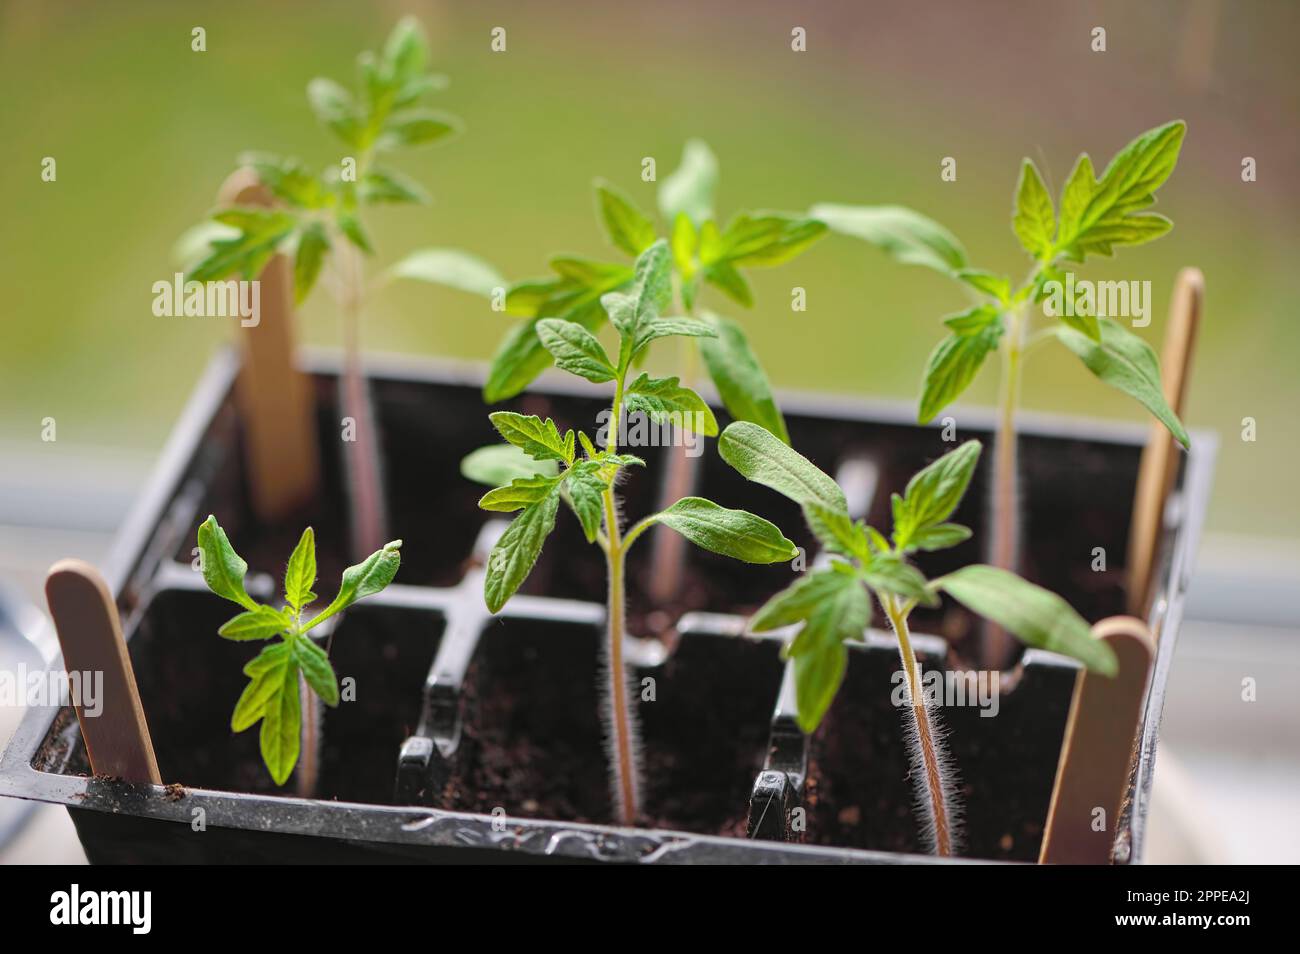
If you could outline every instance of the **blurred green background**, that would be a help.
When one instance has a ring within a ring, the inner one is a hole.
[[[1176,116],[1190,123],[1181,161],[1157,208],[1176,222],[1168,238],[1079,270],[1084,277],[1152,280],[1155,323],[1143,332],[1157,349],[1177,268],[1197,264],[1206,275],[1208,301],[1187,423],[1220,432],[1221,446],[1210,531],[1300,538],[1293,474],[1300,464],[1292,419],[1297,405],[1295,288],[1298,64],[1293,47],[1300,7],[1278,2],[943,3],[593,2],[220,2],[11,2],[0,5],[0,322],[0,451],[37,445],[43,417],[57,418],[60,441],[152,451],[160,446],[212,350],[233,334],[229,321],[153,317],[151,283],[171,277],[174,240],[205,215],[238,153],[251,148],[298,156],[314,167],[337,161],[339,150],[305,105],[304,85],[319,74],[351,83],[356,52],[378,46],[402,13],[420,15],[451,89],[434,104],[464,118],[467,135],[397,162],[435,195],[432,207],[387,209],[369,219],[380,266],[421,245],[456,245],[486,258],[511,280],[542,273],[548,254],[565,251],[615,258],[594,219],[590,181],[604,175],[653,210],[655,185],[640,180],[641,157],[655,156],[661,178],[675,167],[685,138],[705,137],[721,160],[720,213],[755,207],[801,210],[818,201],[906,203],[944,222],[962,238],[974,263],[1020,277],[1026,266],[1009,225],[1019,158],[1035,157],[1055,193],[1080,150],[1101,162],[1140,131]],[[711,295],[710,304],[744,321],[777,386],[913,398],[943,315],[964,306],[962,289],[925,269],[901,268],[861,243],[831,236],[793,264],[752,274],[758,305],[749,315]],[[371,349],[486,358],[510,321],[473,297],[411,284],[383,291],[368,316],[364,342]],[[1062,347],[1040,351],[1026,370],[1026,408],[1141,420],[1137,405],[1096,382]],[[339,336],[330,298],[318,292],[303,311],[305,338],[329,345]],[[987,404],[996,393],[993,361],[966,397]],[[808,289],[808,312],[790,312],[791,286]],[[40,181],[42,156],[57,158],[58,182]],[[940,181],[942,157],[958,159],[958,181]],[[792,27],[807,29],[807,53],[790,51]],[[1090,51],[1092,27],[1107,28],[1107,52]],[[1242,157],[1257,159],[1258,182],[1241,182]],[[490,30],[507,28],[507,52],[490,51]],[[190,51],[192,27],[207,29],[207,52]],[[1258,441],[1241,441],[1241,420],[1258,421]]]

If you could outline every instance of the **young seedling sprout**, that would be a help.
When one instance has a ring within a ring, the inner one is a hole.
[[[428,45],[417,21],[408,17],[397,24],[380,53],[364,52],[358,57],[359,89],[356,94],[328,78],[315,78],[307,86],[307,97],[316,116],[342,143],[344,151],[317,176],[296,159],[254,153],[241,157],[240,165],[251,166],[280,203],[276,208],[231,208],[219,210],[183,244],[201,246],[206,254],[188,270],[191,281],[219,281],[235,275],[254,280],[275,253],[283,250],[292,257],[295,298],[300,304],[308,297],[328,260],[332,268],[324,275],[341,315],[344,364],[340,397],[344,415],[354,421],[354,438],[344,443],[355,524],[353,544],[358,555],[379,547],[386,535],[374,423],[360,362],[360,326],[368,298],[377,285],[367,280],[362,257],[373,254],[373,245],[362,219],[362,209],[383,203],[428,203],[428,195],[420,185],[386,163],[392,154],[440,141],[461,130],[458,118],[420,106],[427,94],[447,88],[447,77],[428,72]],[[429,248],[415,251],[384,272],[379,283],[395,278],[417,279],[487,296],[506,283],[483,261],[455,249]]]
[[[247,563],[239,557],[213,515],[197,529],[203,576],[210,591],[241,606],[244,610],[219,628],[219,636],[236,641],[271,641],[243,669],[250,680],[237,702],[230,722],[233,732],[241,732],[261,721],[260,750],[265,764],[277,786],[285,784],[303,753],[304,763],[299,786],[300,795],[313,795],[319,766],[320,735],[315,698],[335,707],[339,700],[338,682],[327,653],[309,635],[312,630],[361,599],[380,592],[391,583],[399,567],[401,540],[389,543],[362,562],[345,570],[336,597],[322,610],[304,620],[306,609],[318,599],[312,588],[316,579],[316,556],[313,530],[308,526],[290,557],[284,577],[284,603],[279,608],[252,600],[244,588]]]
[[[724,228],[718,225],[713,207],[719,164],[709,147],[700,140],[687,142],[680,166],[661,182],[657,195],[663,228],[613,185],[599,179],[595,185],[597,210],[611,244],[630,257],[641,255],[661,236],[670,239],[673,312],[709,324],[715,334],[682,338],[677,372],[684,387],[695,387],[700,356],[726,408],[735,419],[757,422],[787,441],[785,422],[772,396],[769,382],[740,325],[703,306],[700,298],[706,284],[743,307],[753,307],[753,295],[741,269],[779,265],[799,255],[826,231],[826,226],[810,217],[770,211],[738,212]],[[594,333],[606,321],[601,296],[627,288],[635,276],[627,264],[602,262],[566,255],[550,260],[555,277],[523,281],[507,289],[505,311],[526,319],[507,334],[494,358],[484,389],[484,399],[493,404],[519,393],[553,361],[551,353],[537,332],[540,321],[560,317]],[[678,591],[682,571],[681,538],[662,531],[656,534],[650,582],[652,596],[659,602],[670,598]],[[660,504],[666,505],[689,491],[693,484],[692,460],[683,452],[672,455]]]
[[[1169,219],[1147,210],[1155,203],[1155,193],[1175,167],[1187,127],[1178,120],[1144,132],[1116,154],[1098,180],[1088,154],[1079,156],[1055,207],[1035,163],[1026,157],[1023,162],[1015,199],[1013,230],[1033,262],[1027,278],[1014,290],[1011,278],[968,266],[964,248],[946,227],[901,207],[860,207],[826,204],[815,206],[810,213],[836,230],[882,247],[902,263],[923,265],[960,280],[977,295],[978,304],[943,320],[950,331],[929,356],[917,415],[922,424],[932,420],[968,387],[988,355],[998,349],[1003,357],[993,471],[993,527],[988,558],[995,566],[1012,571],[1018,566],[1019,514],[1017,505],[1016,420],[1023,360],[1043,343],[1057,338],[1100,380],[1140,401],[1184,447],[1189,443],[1187,432],[1163,396],[1158,359],[1149,345],[1118,321],[1127,298],[1127,283],[1101,283],[1100,289],[1125,289],[1123,299],[1066,276],[1067,263],[1081,263],[1089,256],[1111,256],[1116,246],[1144,244],[1165,234],[1173,226]],[[1002,627],[994,625],[985,629],[984,664],[1001,667],[1009,662],[1011,646]],[[1040,307],[1046,320],[1035,320]]]
[[[813,570],[767,602],[750,620],[751,630],[766,631],[794,625],[801,627],[784,651],[794,665],[798,723],[806,734],[816,730],[841,685],[849,656],[844,642],[861,640],[871,620],[874,594],[896,636],[905,680],[909,739],[923,832],[935,853],[946,856],[956,851],[955,784],[935,711],[928,707],[908,624],[909,615],[918,604],[936,605],[942,591],[977,613],[1000,624],[1027,644],[1072,656],[1094,671],[1113,676],[1117,665],[1110,647],[1092,637],[1088,624],[1061,598],[1000,568],[975,564],[929,581],[908,561],[913,553],[951,548],[971,537],[970,529],[948,521],[964,496],[982,449],[979,441],[968,441],[914,475],[902,495],[892,495],[893,528],[890,538],[848,515],[844,493],[831,477],[761,427],[740,421],[725,429],[718,444],[721,456],[747,478],[775,489],[800,504],[809,527],[832,558],[828,566]]]
[[[644,373],[627,382],[633,364],[652,341],[669,336],[709,337],[717,333],[711,325],[689,317],[660,317],[671,305],[670,251],[666,242],[656,241],[643,251],[636,261],[634,278],[626,292],[606,292],[599,298],[619,336],[618,354],[611,359],[594,335],[580,322],[548,317],[535,323],[536,334],[559,368],[597,383],[613,383],[614,391],[605,446],[599,450],[584,432],[561,434],[553,420],[496,411],[490,419],[502,437],[522,453],[515,479],[485,494],[479,505],[489,511],[518,512],[490,553],[486,566],[485,597],[488,608],[497,613],[526,579],[553,527],[561,500],[574,512],[588,541],[598,544],[607,556],[608,588],[605,695],[603,706],[615,813],[621,823],[636,823],[640,809],[639,744],[633,697],[629,692],[623,656],[625,635],[624,570],[628,550],[647,529],[660,523],[704,549],[747,562],[766,564],[794,559],[798,551],[774,524],[747,512],[727,509],[699,497],[685,497],[623,530],[615,487],[624,469],[643,462],[618,448],[619,423],[625,411],[643,411],[656,421],[671,416],[683,426],[710,437],[718,434],[715,417],[701,398],[674,378],[653,378]]]

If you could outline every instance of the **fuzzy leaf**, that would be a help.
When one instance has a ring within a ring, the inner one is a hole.
[[[797,554],[797,548],[770,522],[745,511],[728,509],[702,498],[686,496],[655,516],[656,521],[672,528],[703,549],[750,563],[766,564],[792,560]]]
[[[865,528],[859,523],[855,523],[847,513],[832,509],[815,502],[808,502],[803,505],[804,515],[810,529],[828,551],[848,557],[854,557],[864,562],[870,559],[871,555]]]
[[[670,317],[668,318],[655,318],[642,321],[638,327],[633,343],[633,353],[638,352],[652,341],[659,338],[671,336],[698,337],[717,337],[717,330],[707,322],[685,317]]]
[[[656,318],[670,306],[672,293],[671,278],[671,257],[666,241],[660,240],[649,246],[636,260],[632,286],[628,292],[611,292],[603,295],[600,300],[612,323],[623,337],[633,341],[642,322]]]
[[[552,356],[558,368],[596,383],[613,380],[618,373],[611,363],[597,338],[578,323],[559,319],[543,319],[537,323],[536,330],[539,339]]]
[[[862,569],[862,576],[873,590],[910,599],[914,599],[929,605],[936,605],[938,600],[926,587],[926,581],[923,575],[902,558],[894,554],[876,554]]]
[[[579,520],[588,543],[594,542],[602,522],[604,511],[604,494],[608,486],[601,473],[605,466],[605,461],[587,460],[575,464],[566,475],[565,486],[568,503]]]
[[[973,380],[988,355],[997,348],[1002,332],[1001,322],[994,322],[977,330],[951,333],[939,342],[928,359],[923,380],[923,389],[918,410],[918,421],[923,424],[928,423],[960,396]]]
[[[292,659],[292,647],[288,641],[280,641],[264,648],[259,655],[245,665],[243,672],[250,677],[250,681],[243,691],[232,714],[231,729],[235,732],[243,732],[261,719],[267,700],[278,694],[283,685],[286,667]]]
[[[944,455],[914,475],[909,482],[901,499],[895,494],[893,539],[896,547],[906,550],[915,547],[914,537],[918,532],[942,523],[953,513],[965,494],[979,459],[982,447],[979,441],[970,440]]]
[[[390,584],[399,568],[401,540],[389,542],[381,549],[373,553],[361,563],[347,568],[343,573],[339,591],[330,605],[302,628],[304,632],[362,599],[380,592]]]
[[[490,491],[481,498],[477,505],[482,509],[497,512],[513,512],[527,507],[544,499],[552,493],[559,479],[558,477],[533,475],[525,478],[514,479],[508,486],[502,486]]]
[[[812,503],[837,512],[848,513],[846,497],[834,480],[763,427],[749,422],[734,422],[724,430],[719,440],[719,453],[727,463],[748,479],[778,491],[800,505]]]
[[[485,578],[485,602],[491,613],[497,613],[524,582],[539,556],[545,541],[554,527],[559,498],[558,490],[524,509],[510,524],[500,538],[488,557]]]
[[[754,353],[741,327],[736,323],[713,314],[706,314],[706,318],[717,332],[717,337],[700,339],[700,351],[709,374],[726,409],[738,421],[751,422],[764,428],[788,444],[789,438],[784,418],[776,403],[766,374]]]
[[[213,593],[253,611],[259,610],[259,605],[248,596],[243,583],[247,572],[247,564],[233,549],[225,533],[214,516],[210,515],[198,529],[197,542],[200,549],[202,570],[205,582]]]
[[[283,785],[292,773],[299,755],[301,720],[297,662],[291,658],[280,672],[282,676],[273,694],[269,695],[263,706],[262,725],[260,733],[260,749],[264,762],[277,785]]]
[[[1093,636],[1087,623],[1060,597],[1009,572],[989,565],[970,565],[936,580],[931,585],[946,592],[968,608],[998,624],[1028,645],[1064,654],[1077,659],[1091,670],[1111,677],[1117,672],[1117,662],[1110,647]]]
[[[535,415],[525,416],[514,412],[498,411],[489,415],[490,420],[504,439],[519,447],[536,460],[555,460],[571,464],[573,458],[572,435],[562,437],[553,420],[549,418],[544,422]]]
[[[1166,400],[1162,389],[1158,359],[1147,343],[1110,318],[1098,319],[1101,335],[1100,343],[1069,327],[1058,327],[1055,332],[1064,345],[1078,356],[1087,368],[1102,381],[1136,399],[1154,415],[1184,447],[1189,446],[1189,437],[1183,425]]]
[[[317,566],[313,528],[307,527],[304,531],[288,562],[284,580],[286,602],[297,611],[310,602],[310,598],[314,598],[312,587],[316,579]]]
[[[655,422],[668,420],[688,431],[709,436],[718,436],[718,427],[713,412],[699,395],[691,389],[680,386],[677,377],[663,378],[651,378],[643,372],[625,391],[625,407],[629,412],[638,411],[645,413]]]
[[[292,620],[285,614],[273,607],[263,605],[235,616],[218,629],[218,634],[224,638],[235,641],[267,640],[288,629],[292,624]]]
[[[339,692],[337,678],[331,663],[325,651],[309,638],[304,636],[296,639],[292,642],[294,657],[307,683],[326,705],[335,706],[339,703]]]

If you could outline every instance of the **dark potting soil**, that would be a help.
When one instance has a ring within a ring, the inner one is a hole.
[[[604,824],[614,823],[599,707],[603,694],[603,665],[599,660],[601,633],[593,628],[511,620],[493,626],[485,633],[467,678],[461,756],[443,793],[441,808]],[[664,666],[636,674],[632,690],[638,694],[645,784],[641,824],[711,834],[743,835],[749,792],[763,758],[770,714],[782,676],[776,647],[771,641],[689,636]]]
[[[970,857],[1029,861],[1036,860],[1047,813],[1075,672],[1063,666],[1035,665],[1027,668],[1013,691],[1002,688],[997,716],[981,717],[979,708],[971,705],[942,707],[936,715],[957,783],[958,854]],[[895,652],[873,648],[852,652],[844,684],[810,746],[806,841],[813,844],[914,853],[925,853],[914,806],[916,795],[906,743],[904,712],[890,702],[900,664]],[[921,656],[922,669],[943,665],[941,661]]]
[[[128,645],[163,782],[226,791],[295,795],[294,780],[277,788],[260,758],[257,726],[236,735],[230,728],[230,716],[247,680],[241,668],[262,647],[228,641],[217,636],[217,628],[238,610],[232,604],[206,593],[172,590],[158,594],[145,611]],[[343,689],[353,697],[325,710],[322,756],[317,798],[391,805],[398,748],[419,720],[422,686],[438,645],[442,626],[438,616],[421,610],[363,605],[351,610],[335,631],[329,653]],[[88,774],[84,746],[76,733],[72,751],[50,769],[75,774]],[[54,733],[46,753],[68,734]]]

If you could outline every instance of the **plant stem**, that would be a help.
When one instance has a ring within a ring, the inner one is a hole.
[[[1018,403],[1027,309],[1023,304],[1014,311],[1007,337],[1002,348],[1003,363],[999,403],[999,421],[995,441],[991,505],[993,530],[990,541],[989,562],[996,567],[1013,572],[1017,569],[1020,526],[1018,493],[1016,412]],[[983,630],[981,653],[983,664],[991,669],[1002,669],[1010,664],[1014,644],[1010,635],[1000,626],[986,620]]]
[[[384,512],[375,433],[376,426],[368,385],[361,366],[360,327],[363,306],[364,282],[359,252],[345,240],[340,243],[343,275],[340,304],[342,317],[344,364],[341,386],[341,399],[344,415],[353,419],[353,441],[344,443],[345,466],[352,495],[352,545],[355,558],[359,560],[382,547],[386,539]]]
[[[947,801],[947,784],[937,740],[921,690],[918,665],[911,643],[906,611],[900,608],[894,596],[881,593],[884,608],[898,640],[901,661],[907,678],[908,697],[915,726],[922,771],[920,775],[925,787],[926,803],[933,827],[935,854],[946,857],[952,855],[952,833]]]
[[[639,774],[636,759],[638,747],[635,719],[632,712],[623,654],[625,633],[624,543],[622,539],[613,483],[603,493],[605,518],[608,580],[607,634],[608,680],[607,709],[613,796],[618,821],[623,824],[634,824],[639,814]],[[618,430],[622,412],[624,384],[621,375],[617,383],[608,446],[612,455],[617,452]]]

